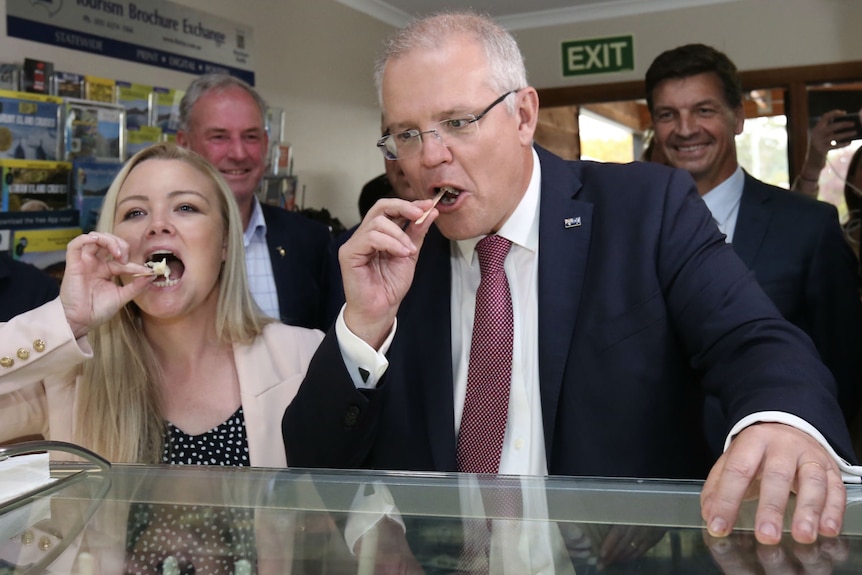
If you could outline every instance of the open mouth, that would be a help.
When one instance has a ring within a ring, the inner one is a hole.
[[[443,190],[444,194],[440,200],[440,203],[444,205],[451,205],[455,203],[462,190],[455,189],[451,186],[443,186],[435,188],[435,195]]]
[[[153,269],[156,274],[152,283],[159,287],[170,287],[178,284],[180,279],[184,273],[185,267],[181,259],[177,258],[171,251],[160,250],[149,255],[144,265]]]

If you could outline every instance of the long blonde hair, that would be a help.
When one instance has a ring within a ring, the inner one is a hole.
[[[162,376],[151,345],[144,336],[137,306],[131,301],[111,319],[87,334],[93,349],[93,358],[85,363],[78,398],[75,440],[115,462],[157,463],[161,461],[165,438],[165,430],[159,390]],[[161,143],[141,151],[131,158],[116,177],[106,194],[96,231],[111,233],[114,227],[118,195],[129,173],[143,162],[154,159],[182,161],[211,179],[219,197],[222,218],[225,228],[227,252],[220,275],[216,323],[217,337],[225,343],[249,343],[262,332],[264,326],[272,320],[264,316],[255,303],[248,289],[240,214],[231,190],[218,172],[197,153],[170,143]]]

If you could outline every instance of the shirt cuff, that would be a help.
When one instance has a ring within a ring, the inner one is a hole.
[[[349,512],[344,531],[345,540],[351,553],[355,555],[354,547],[359,540],[385,517],[397,522],[406,533],[406,528],[399,511],[389,490],[382,482],[376,481],[372,483],[360,485]],[[371,493],[367,493],[370,489]]]
[[[389,364],[385,356],[393,340],[397,325],[397,317],[390,332],[384,341],[379,350],[376,350],[348,329],[343,318],[345,306],[342,306],[335,324],[335,330],[343,360],[354,384],[357,389],[374,389],[384,374]]]
[[[782,423],[796,428],[812,436],[829,454],[837,464],[841,472],[843,482],[850,484],[862,484],[862,466],[853,466],[837,454],[822,434],[808,422],[792,414],[776,411],[767,411],[750,414],[733,426],[725,442],[724,450],[727,450],[733,437],[745,428],[756,423]]]

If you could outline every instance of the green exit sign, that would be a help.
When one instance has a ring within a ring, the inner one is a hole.
[[[562,46],[563,76],[574,76],[634,70],[633,35],[564,42]]]

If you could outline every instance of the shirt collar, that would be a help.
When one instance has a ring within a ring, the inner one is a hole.
[[[243,238],[244,246],[247,247],[255,237],[265,237],[267,229],[261,206],[256,196],[253,199],[253,207],[248,227],[243,234]]]
[[[713,218],[720,227],[726,223],[729,217],[733,214],[741,199],[744,183],[744,173],[741,167],[739,165],[731,176],[704,195],[703,199],[712,214]]]
[[[541,167],[537,153],[533,147],[532,151],[533,169],[527,189],[517,207],[496,234],[509,240],[514,245],[518,245],[534,253],[538,248],[538,208],[541,184]],[[456,245],[461,257],[465,258],[467,262],[472,262],[476,245],[485,235],[473,238],[456,241]]]

